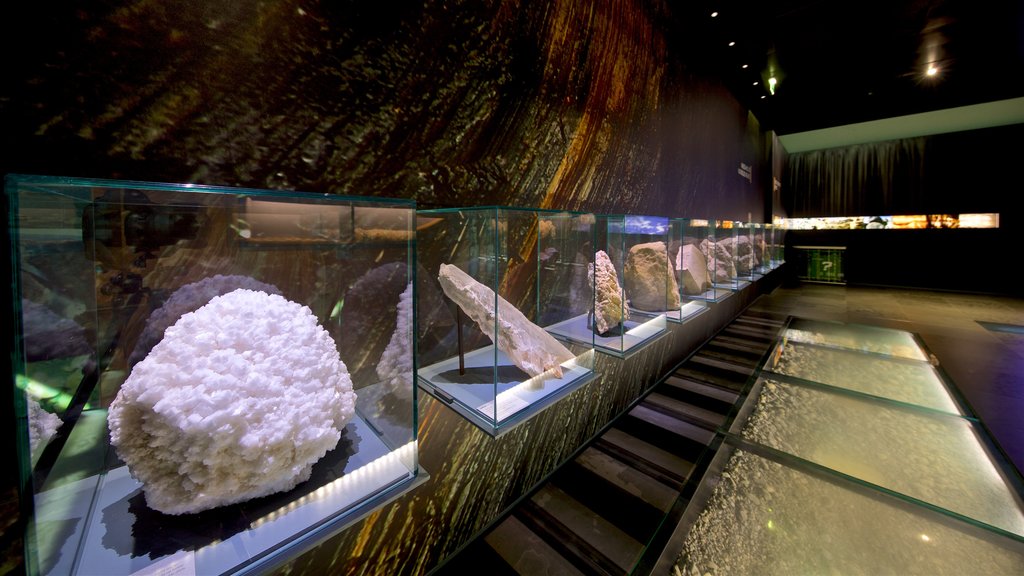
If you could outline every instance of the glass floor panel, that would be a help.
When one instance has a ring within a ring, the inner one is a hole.
[[[744,438],[796,456],[842,473],[1024,537],[1024,507],[980,440],[974,424],[965,418],[851,395],[842,391],[787,383],[763,377],[751,393],[753,410],[740,432]]]
[[[929,357],[921,348],[911,332],[867,325],[849,324],[794,318],[785,332],[785,337],[790,341],[836,347],[927,361]]]
[[[938,373],[930,364],[895,358],[887,358],[876,355],[784,341],[772,356],[766,369],[773,372],[902,402],[956,414],[962,413],[949,393]]]
[[[673,573],[686,575],[727,574],[792,575],[797,574],[929,575],[956,574],[1016,575],[1024,573],[1024,543],[842,478],[780,459],[764,457],[725,442],[720,449],[686,513],[692,523]]]

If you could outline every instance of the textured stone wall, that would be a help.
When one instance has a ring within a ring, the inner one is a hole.
[[[415,198],[423,206],[509,205],[594,211],[743,219],[764,209],[759,173],[751,183],[736,174],[740,163],[758,166],[760,140],[756,123],[715,78],[700,72],[706,49],[690,48],[684,37],[700,25],[662,0],[611,0],[600,2],[537,0],[429,1],[408,7],[364,1],[184,2],[94,0],[67,5],[20,3],[2,8],[20,31],[3,39],[13,56],[0,96],[5,152],[0,162],[4,172],[199,183],[363,195]]]

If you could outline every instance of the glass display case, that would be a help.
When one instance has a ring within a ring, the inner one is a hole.
[[[692,298],[700,298],[710,302],[720,301],[732,294],[731,285],[732,276],[723,274],[717,258],[718,250],[716,246],[716,221],[704,219],[680,219],[679,228],[682,234],[681,245],[694,247],[683,252],[684,257],[704,258],[707,272],[707,282],[680,286],[686,296]],[[701,284],[706,288],[703,292],[697,292]],[[678,262],[685,266],[687,262]]]
[[[732,222],[734,242],[730,245],[730,251],[736,270],[737,280],[749,282],[759,277],[758,271],[758,252],[756,242],[756,230],[755,223],[736,221]]]
[[[752,246],[752,268],[751,275],[756,278],[764,275],[771,271],[770,260],[770,252],[767,244],[770,242],[768,224],[754,222],[749,225],[749,235]]]
[[[794,319],[788,326],[728,430],[683,518],[688,529],[676,567],[681,574],[702,574],[709,569],[732,573],[963,573],[1016,574],[1024,569],[1024,482],[969,410],[958,405],[956,389],[924,359],[933,358],[913,334],[891,329]]]
[[[499,435],[594,377],[594,302],[593,273],[588,274],[594,251],[594,215],[582,213],[501,207],[419,210],[418,214],[418,322],[420,327],[418,379],[420,386],[490,434]]]
[[[746,226],[741,221],[719,220],[714,223],[714,238],[713,243],[715,254],[715,270],[713,282],[717,288],[732,291],[737,291],[749,284],[751,276],[750,267],[752,260],[752,253]]]
[[[775,219],[772,225],[771,259],[773,268],[779,268],[785,261],[785,238],[787,230],[784,219]]]
[[[413,330],[414,202],[192,185],[20,176],[6,179],[13,263],[15,336],[12,367],[25,507],[30,510],[25,537],[25,564],[30,574],[257,573],[326,537],[424,479],[417,460]]]
[[[775,245],[777,232],[775,224],[771,223],[764,223],[764,236],[765,240],[764,244],[763,263],[765,270],[769,272],[778,268],[779,264],[776,260],[776,249]]]
[[[668,218],[628,215],[598,215],[595,229],[596,247],[590,268],[595,270],[595,309],[592,327],[596,349],[604,353],[619,357],[626,357],[640,350],[643,346],[666,333],[668,316],[680,309],[678,290],[669,255],[671,233]]]
[[[668,320],[678,322],[684,322],[708,310],[708,301],[714,298],[708,294],[714,291],[710,272],[714,268],[708,266],[707,245],[707,225],[706,221],[683,218],[670,219],[670,233],[669,254],[679,292],[680,308],[678,312],[673,310],[668,313]]]

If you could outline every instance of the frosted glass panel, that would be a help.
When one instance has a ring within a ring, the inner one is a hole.
[[[1024,573],[1024,544],[940,514],[867,489],[847,481],[805,471],[724,445],[718,457],[730,456],[724,469],[712,467],[693,501],[704,505],[685,541],[676,568],[680,574],[752,574],[765,575],[826,574],[900,575],[909,574],[966,574],[1007,575]]]
[[[926,502],[1016,534],[1024,535],[1024,515],[1021,504],[980,443],[972,423],[964,418],[855,397],[840,392],[789,384],[775,380],[763,380],[757,404],[741,434],[746,438],[860,479]]]
[[[783,345],[781,353],[774,356],[768,367],[770,371],[830,385],[880,397],[957,414],[961,413],[933,367],[927,363],[892,359],[857,352],[826,348],[790,342]]]
[[[928,357],[915,340],[910,332],[879,327],[860,325],[840,324],[829,322],[799,319],[793,319],[784,335],[790,341],[844,348],[927,361]]]

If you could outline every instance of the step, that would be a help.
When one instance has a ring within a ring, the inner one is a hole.
[[[685,436],[662,426],[658,420],[649,420],[644,417],[650,413],[649,411],[640,411],[635,416],[632,410],[630,413],[617,419],[613,429],[622,431],[634,437],[675,456],[687,462],[690,466],[699,459],[706,445],[705,443]],[[661,415],[663,419],[669,417]]]
[[[553,484],[548,483],[532,496],[516,514],[522,520],[524,513],[531,516],[535,521],[543,524],[551,536],[570,541],[576,549],[584,552],[608,573],[628,573],[643,551],[644,545]]]
[[[666,418],[672,418],[681,422],[689,422],[691,426],[699,427],[706,430],[714,430],[725,421],[727,412],[712,411],[683,402],[671,396],[659,393],[657,389],[648,395],[638,407],[643,406],[660,413]]]
[[[561,468],[551,478],[550,483],[638,542],[647,542],[654,534],[665,514],[663,510],[651,505],[616,482],[599,475],[573,460]]]
[[[575,462],[595,474],[611,482],[617,483],[622,489],[639,498],[648,504],[664,512],[668,511],[675,501],[678,491],[665,485],[649,475],[593,447],[588,447],[576,458]]]

